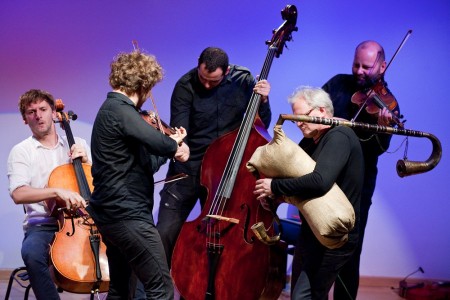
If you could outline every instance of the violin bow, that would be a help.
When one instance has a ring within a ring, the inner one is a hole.
[[[385,70],[384,71],[382,75],[386,72],[392,62],[395,58],[406,42],[409,38],[412,33],[412,32],[411,28],[406,34],[401,43],[395,52],[391,59],[388,63]]]
[[[154,185],[157,185],[163,183],[168,183],[180,180],[188,177],[190,175],[188,175],[184,173],[181,173],[170,177],[168,177],[164,179],[154,182]]]

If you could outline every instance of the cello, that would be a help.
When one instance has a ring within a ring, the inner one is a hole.
[[[106,247],[103,242],[95,224],[87,212],[82,208],[70,210],[58,208],[57,212],[60,231],[56,232],[54,240],[50,248],[51,274],[56,285],[63,290],[74,293],[86,294],[91,293],[107,292],[109,287],[109,269],[106,254]],[[75,158],[71,164],[65,164],[54,169],[50,175],[48,183],[48,187],[57,187],[79,192],[82,197],[88,202],[93,188],[92,184],[91,165],[81,163],[81,158]],[[76,115],[71,112],[67,114],[63,112],[64,105],[59,98],[55,103],[58,119],[54,122],[61,122],[62,126],[65,131],[70,148],[75,142],[69,123],[69,119],[76,120]]]
[[[188,300],[199,299],[247,299],[277,299],[284,285],[286,269],[286,259],[285,244],[279,243],[269,246],[261,242],[253,235],[249,224],[260,222],[270,224],[274,219],[274,215],[263,208],[252,192],[256,178],[246,170],[245,164],[258,146],[268,143],[270,137],[257,114],[260,103],[260,95],[253,92],[242,122],[239,128],[220,137],[209,146],[204,156],[201,169],[201,183],[208,191],[206,202],[198,218],[183,225],[174,249],[171,270],[171,274],[175,285],[181,296]],[[267,42],[269,49],[259,80],[267,79],[272,61],[281,54],[286,42],[292,39],[291,33],[296,30],[297,10],[294,5],[287,5],[281,12],[284,22],[273,34],[272,40]]]

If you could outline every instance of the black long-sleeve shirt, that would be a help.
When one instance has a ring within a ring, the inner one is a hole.
[[[252,94],[256,81],[247,68],[230,64],[230,71],[218,86],[210,90],[205,89],[198,78],[197,68],[193,68],[179,79],[175,86],[171,99],[171,118],[170,123],[173,128],[182,126],[188,131],[185,140],[190,149],[190,159],[187,163],[171,162],[170,166],[177,165],[179,171],[192,175],[197,174],[203,155],[210,144],[219,137],[239,127]],[[266,128],[270,125],[271,113],[269,102],[261,103],[259,110],[259,115]]]
[[[334,111],[334,117],[345,118],[343,119],[351,120],[357,112],[359,108],[357,105],[351,102],[352,95],[356,92],[360,91],[362,88],[357,85],[353,75],[347,74],[338,74],[324,84],[323,89],[328,93],[333,103]],[[377,134],[369,132],[355,130],[360,139],[366,163],[367,170],[372,169],[376,172],[376,167],[378,160],[378,156],[385,152],[389,147],[392,135],[388,134]],[[355,121],[364,123],[375,124],[377,123],[378,114],[373,115],[368,113],[364,108],[358,117]],[[397,105],[392,111],[400,113],[399,107]]]
[[[377,166],[378,162],[378,157],[386,151],[389,147],[392,135],[388,134],[378,134],[370,132],[355,130],[359,138],[363,152],[365,165],[364,183],[362,197],[362,201],[366,211],[370,205],[372,196],[375,189],[378,170]],[[361,90],[362,88],[358,86],[353,75],[349,74],[338,74],[331,78],[328,82],[324,84],[323,89],[328,92],[333,103],[334,109],[334,116],[349,120],[354,117],[359,107],[351,102],[352,95],[356,92]],[[358,117],[355,121],[365,123],[376,124],[378,115],[370,115],[364,108]],[[400,109],[398,105],[392,111],[397,112],[400,116]],[[384,82],[386,88],[388,83]]]
[[[277,195],[296,196],[305,199],[320,197],[329,191],[334,183],[338,185],[347,197],[354,209],[355,213],[355,227],[349,234],[349,239],[348,246],[342,249],[352,248],[357,241],[358,235],[360,200],[363,181],[364,167],[362,151],[357,137],[353,131],[347,127],[339,126],[331,129],[321,137],[320,141],[316,145],[312,139],[302,139],[300,145],[311,157],[316,163],[314,171],[301,177],[291,178],[273,178],[271,185],[272,192]],[[303,237],[307,240],[314,240],[318,243],[306,222],[302,226],[302,231]],[[303,217],[302,221],[307,221]]]
[[[93,163],[92,170],[94,189],[87,210],[97,223],[107,223],[123,219],[140,219],[152,222],[153,196],[154,188],[153,169],[159,167],[156,163],[161,159],[157,157],[173,157],[178,147],[176,141],[158,131],[145,122],[130,99],[121,93],[110,92],[98,113],[94,123],[91,141],[92,157]],[[148,155],[156,156],[149,158]]]

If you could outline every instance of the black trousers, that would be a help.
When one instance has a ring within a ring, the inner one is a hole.
[[[106,253],[108,258],[110,277],[110,285],[107,299],[118,299],[127,300],[130,293],[130,279],[133,271],[138,279],[144,286],[147,299],[163,299],[172,300],[174,296],[173,286],[166,260],[164,249],[158,232],[153,224],[138,220],[123,220],[118,222],[110,224],[98,226],[100,232],[107,247]]]

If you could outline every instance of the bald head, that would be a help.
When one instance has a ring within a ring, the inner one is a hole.
[[[374,41],[369,40],[361,43],[356,47],[354,59],[352,68],[352,72],[358,85],[363,86],[370,86],[375,82],[380,79],[386,68],[385,55],[383,47],[378,43]]]
[[[359,44],[356,48],[355,51],[355,56],[357,52],[362,51],[373,53],[376,55],[379,53],[379,59],[380,61],[384,61],[385,59],[385,53],[383,47],[378,43],[374,41],[370,40],[366,41],[364,41]]]

